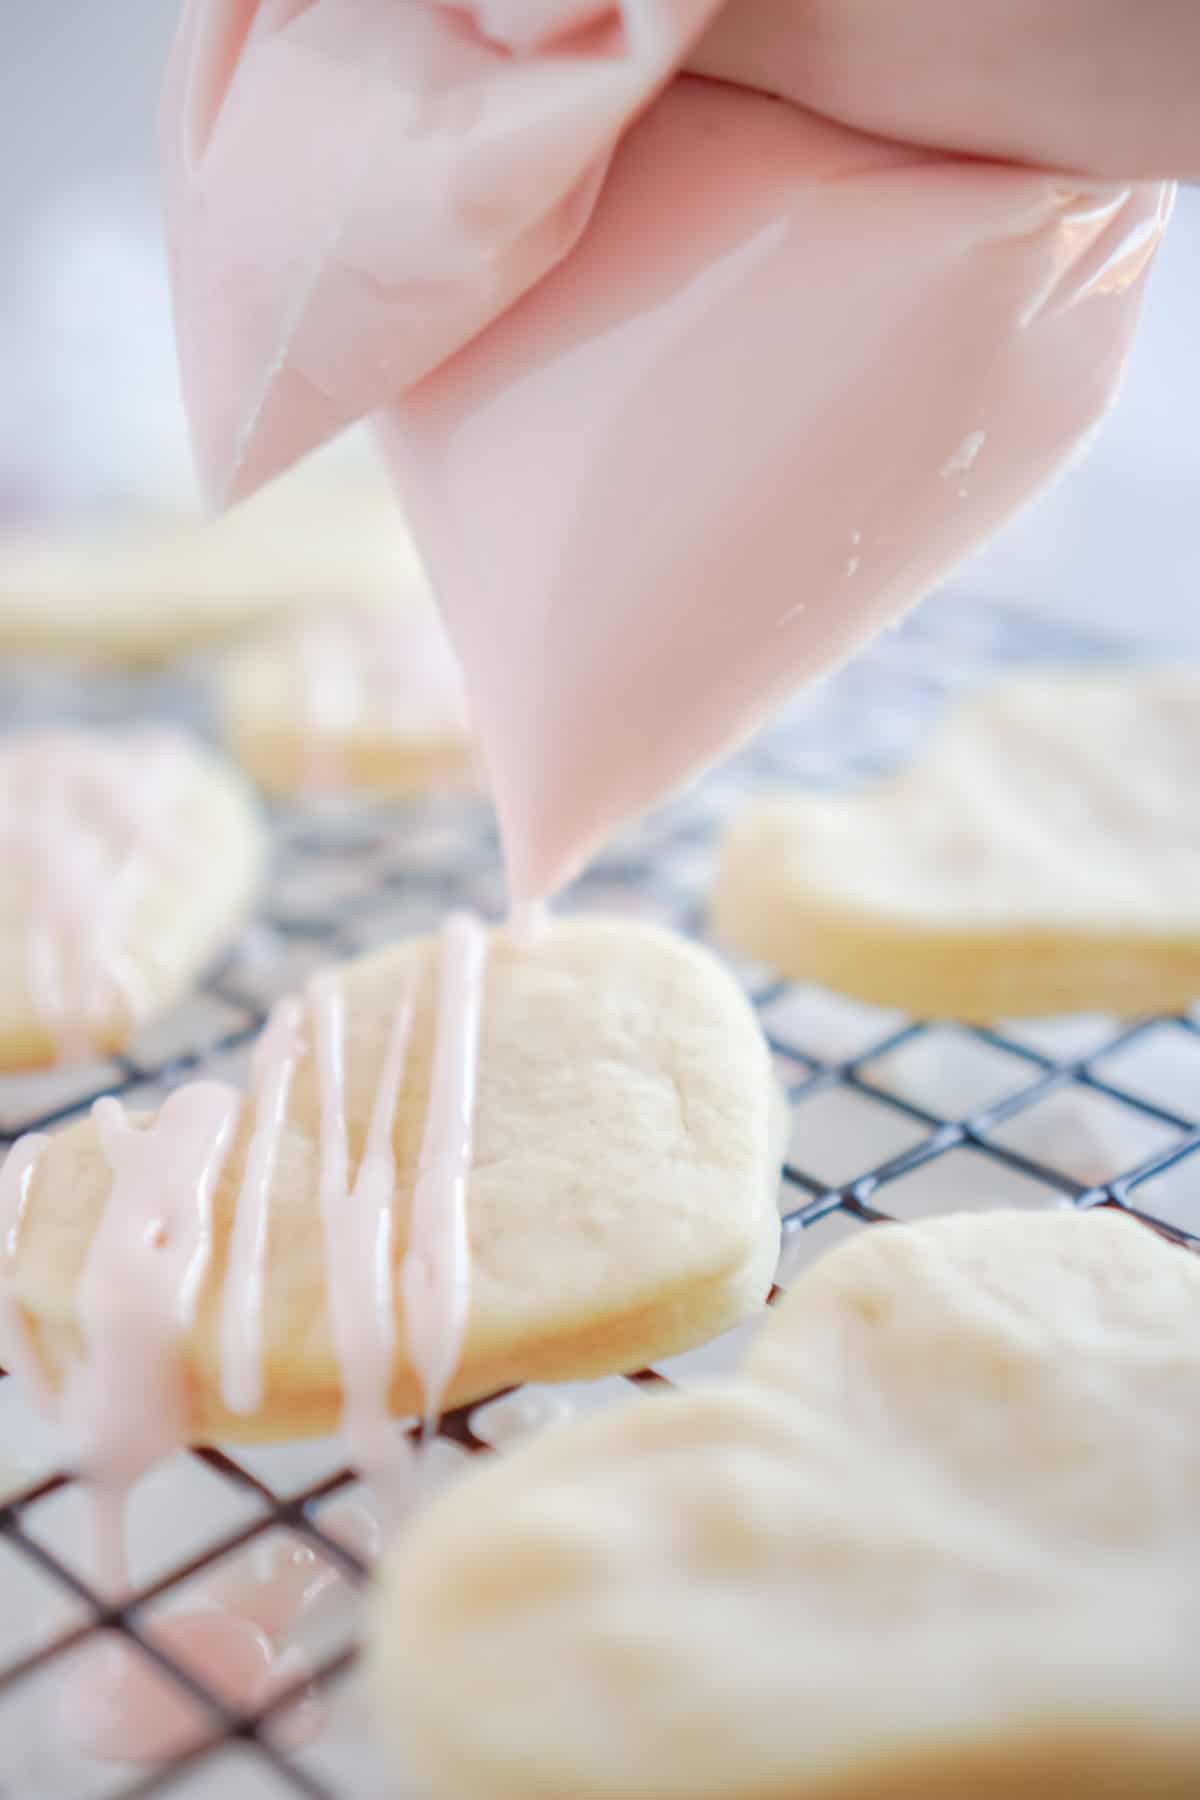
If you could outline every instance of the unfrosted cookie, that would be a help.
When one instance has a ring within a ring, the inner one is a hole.
[[[470,1800],[1043,1800],[1193,1795],[1200,1790],[1200,1718],[1194,1700],[1200,1624],[1200,1446],[1194,1420],[1200,1372],[1200,1264],[1127,1219],[1101,1213],[962,1217],[870,1230],[820,1261],[793,1289],[757,1342],[739,1379],[562,1428],[479,1473],[420,1518],[389,1554],[374,1608],[373,1684],[424,1793]]]
[[[1193,798],[1200,783],[1200,677],[1194,669],[1032,675],[960,704],[912,768],[852,795],[809,794],[756,800],[726,835],[711,909],[716,927],[731,943],[787,974],[915,1013],[975,1019],[1102,1009],[1126,1015],[1181,1008],[1200,993],[1200,820]]]
[[[27,732],[0,739],[0,1069],[21,1069],[124,1047],[138,1027],[173,1004],[244,923],[254,898],[264,858],[265,834],[257,807],[245,783],[223,759],[174,731],[150,727],[114,733],[67,729]]]
[[[174,1091],[155,1120],[132,1132],[113,1101],[99,1102],[89,1119],[27,1151],[6,1177],[10,1202],[25,1179],[16,1256],[1,1270],[32,1374],[109,1394],[131,1346],[160,1371],[179,1363],[178,1408],[191,1438],[277,1438],[330,1431],[348,1408],[360,1421],[378,1406],[401,1416],[470,1400],[519,1381],[586,1378],[628,1369],[703,1341],[748,1315],[766,1299],[778,1250],[779,1125],[766,1045],[750,1005],[728,973],[702,948],[652,927],[582,918],[549,926],[530,944],[456,919],[437,937],[412,940],[316,977],[305,999],[281,1003],[262,1041],[249,1097],[210,1082]],[[80,1326],[88,1298],[131,1279],[131,1314],[114,1342],[104,1312]],[[111,1465],[132,1422],[113,1416],[97,1452]],[[389,1277],[382,1337],[378,1315],[380,1244]],[[452,1243],[457,1203],[463,1202],[465,1260]],[[155,1292],[159,1311],[147,1318],[138,1295]]]
[[[401,515],[382,477],[313,475],[301,470],[218,520],[197,515],[141,515],[108,525],[53,534],[13,532],[0,537],[0,653],[55,657],[91,665],[150,666],[222,641],[292,611],[354,599],[387,599],[425,579]]]
[[[363,791],[397,795],[464,785],[473,775],[473,749],[460,673],[430,595],[415,581],[406,593],[384,602],[353,601],[281,621],[227,654],[220,676],[220,703],[225,738],[232,753],[265,791],[277,797]]]

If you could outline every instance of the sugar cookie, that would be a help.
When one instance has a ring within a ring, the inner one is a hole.
[[[41,730],[0,740],[0,1069],[21,1069],[124,1047],[138,1027],[170,1006],[244,922],[252,903],[264,859],[265,833],[249,789],[226,762],[174,731],[157,728],[111,734],[85,730]]]
[[[265,791],[275,796],[360,791],[397,795],[462,785],[472,777],[473,750],[460,674],[431,598],[415,586],[407,595],[386,603],[352,602],[278,622],[227,654],[219,680],[224,737],[232,753]]]
[[[804,1275],[759,1338],[739,1379],[561,1428],[487,1467],[420,1518],[387,1555],[374,1611],[373,1682],[422,1792],[462,1800],[937,1800],[1194,1795],[1200,1785],[1200,1724],[1193,1688],[1200,1615],[1200,1448],[1194,1426],[1200,1367],[1200,1264],[1127,1219],[1102,1213],[949,1218],[864,1232]]]
[[[296,609],[348,599],[389,598],[425,580],[398,507],[383,479],[298,473],[216,521],[190,514],[137,516],[107,526],[64,533],[10,533],[0,537],[0,653],[62,658],[95,666],[152,666],[223,641]]]
[[[807,794],[757,800],[734,822],[725,839],[711,911],[716,927],[731,943],[785,973],[922,1016],[950,1015],[972,1020],[1102,1009],[1125,1015],[1180,1009],[1200,992],[1200,826],[1192,800],[1200,780],[1200,679],[1194,669],[1033,674],[960,704],[914,767],[852,795]]]
[[[778,1253],[777,1181],[781,1138],[765,1040],[734,979],[702,948],[653,927],[588,918],[550,924],[532,944],[463,921],[315,977],[306,999],[281,1002],[260,1043],[251,1095],[209,1082],[174,1091],[154,1120],[134,1129],[113,1100],[49,1142],[17,1145],[0,1189],[21,1198],[19,1245],[3,1275],[28,1373],[62,1392],[72,1417],[103,1411],[122,1358],[179,1374],[175,1388],[158,1394],[158,1436],[257,1440],[320,1433],[346,1423],[357,1462],[369,1463],[386,1418],[468,1401],[518,1381],[587,1378],[630,1368],[706,1340],[762,1305]],[[109,1465],[146,1467],[162,1447],[141,1420],[112,1416],[99,1445]],[[115,1350],[91,1301],[123,1280],[156,1297],[152,1316],[132,1294]],[[78,1398],[85,1378],[97,1392],[88,1408]]]

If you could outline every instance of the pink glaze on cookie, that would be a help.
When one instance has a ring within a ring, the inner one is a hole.
[[[434,1422],[460,1359],[466,1330],[470,1287],[470,1260],[466,1210],[466,1189],[473,1153],[480,1028],[486,971],[487,939],[479,920],[461,912],[448,919],[441,938],[441,982],[435,1034],[430,1094],[412,1202],[408,1247],[402,1275],[407,1351],[423,1387],[425,1424]]]
[[[135,1023],[148,1011],[149,999],[131,949],[138,905],[155,873],[176,870],[188,855],[188,846],[173,823],[185,766],[179,741],[168,731],[141,732],[120,738],[61,729],[11,739],[0,747],[0,851],[9,863],[9,879],[27,877],[25,974],[31,1005],[61,1059],[87,1055],[116,1015]]]
[[[270,1199],[295,1069],[305,1049],[303,1006],[296,998],[285,998],[273,1009],[256,1049],[253,1066],[255,1121],[236,1207],[222,1302],[220,1333],[222,1397],[231,1411],[245,1416],[259,1411],[264,1397],[263,1324]]]
[[[211,1255],[213,1195],[239,1120],[240,1096],[224,1084],[198,1083],[172,1092],[151,1124],[134,1124],[116,1099],[101,1099],[92,1110],[96,1129],[114,1180],[80,1276],[76,1299],[83,1350],[67,1371],[60,1399],[60,1412],[77,1450],[91,1493],[97,1582],[116,1597],[126,1589],[125,1502],[130,1487],[156,1462],[188,1441],[190,1421],[181,1346],[192,1326]]]
[[[12,1146],[0,1170],[0,1364],[13,1373],[44,1405],[49,1397],[46,1385],[21,1308],[11,1288],[11,1268],[19,1250],[25,1221],[30,1189],[38,1160],[49,1140],[44,1134],[30,1133],[17,1140]]]
[[[364,1151],[354,1182],[350,1187],[345,1102],[346,1077],[344,1003],[336,974],[330,971],[313,977],[309,990],[320,1096],[320,1207],[324,1230],[328,1306],[344,1399],[341,1427],[353,1458],[391,1514],[398,1514],[411,1495],[411,1454],[406,1440],[391,1417],[390,1390],[395,1341],[392,1271],[394,1228],[395,1162],[392,1138],[396,1107],[405,1072],[413,1013],[411,996],[401,995],[396,1005],[374,1095]]]
[[[466,732],[466,709],[460,672],[436,611],[430,606],[386,606],[349,602],[335,610],[310,615],[298,621],[295,631],[296,704],[304,725],[305,763],[302,782],[306,791],[316,794],[344,789],[347,779],[345,739],[356,731],[373,728],[417,741]]]

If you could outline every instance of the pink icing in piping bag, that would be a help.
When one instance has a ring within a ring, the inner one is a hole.
[[[964,165],[876,142],[750,92],[685,78],[673,84],[619,148],[587,231],[571,256],[487,332],[390,409],[383,436],[456,642],[499,811],[512,891],[518,900],[553,891],[615,827],[746,737],[803,679],[823,674],[920,596],[1058,470],[1103,412],[1116,386],[1138,309],[1142,276],[1165,222],[1167,193],[1160,186],[1096,188],[1014,169]]]
[[[47,1387],[12,1284],[38,1165],[49,1139],[32,1134],[16,1142],[0,1169],[0,1356],[70,1431],[88,1487],[96,1586],[116,1599],[127,1592],[126,1503],[130,1488],[157,1460],[188,1441],[192,1420],[182,1353],[212,1261],[214,1196],[241,1116],[241,1096],[218,1083],[198,1083],[171,1093],[152,1123],[137,1125],[111,1097],[97,1102],[92,1118],[113,1179],[83,1264],[76,1295],[82,1350],[68,1369],[57,1405]],[[393,1133],[415,1015],[412,995],[399,994],[378,1064],[362,1156],[351,1186],[344,1001],[336,972],[311,981],[308,1007],[318,1087],[318,1198],[325,1242],[327,1303],[344,1398],[342,1423],[353,1459],[376,1488],[389,1523],[397,1522],[415,1495],[412,1451],[389,1415],[396,1339],[392,1274],[396,1172]],[[487,937],[479,920],[461,913],[448,919],[439,944],[433,1057],[402,1279],[408,1353],[421,1385],[426,1426],[435,1419],[462,1353],[470,1284],[466,1205],[471,1164]],[[303,1003],[287,998],[274,1008],[258,1046],[253,1069],[253,1119],[233,1219],[219,1326],[221,1389],[229,1409],[250,1416],[264,1404],[263,1323],[270,1201],[296,1067],[308,1050]],[[300,1563],[285,1559],[254,1581],[154,1627],[160,1642],[234,1707],[257,1706],[308,1673],[301,1653],[279,1642],[331,1587],[309,1556]],[[59,1726],[84,1753],[105,1760],[151,1762],[182,1753],[204,1737],[208,1721],[135,1647],[107,1635],[66,1669],[59,1697]],[[320,1709],[310,1704],[292,1714],[297,1731],[308,1735],[320,1725]]]
[[[526,8],[519,35],[542,40],[558,18],[567,26],[594,19],[586,48],[517,59],[474,28],[464,12],[422,0],[188,0],[168,73],[162,113],[167,213],[183,383],[204,483],[221,500],[236,499],[420,378],[477,333],[569,250],[585,224],[609,154],[621,129],[667,77],[714,10],[717,0],[634,0],[619,13],[617,7]]]
[[[401,738],[425,732],[434,737],[466,730],[466,709],[461,675],[437,613],[430,607],[396,608],[353,601],[299,620],[295,633],[296,701],[303,720],[305,756],[303,787],[312,796],[339,791],[347,782],[346,758],[340,738],[358,728],[389,727]]]
[[[385,446],[439,593],[498,804],[514,900],[549,894],[613,828],[742,739],[801,681],[826,671],[921,596],[1069,460],[1111,403],[1136,319],[1142,280],[1169,212],[1169,189],[1098,182],[912,150],[853,131],[750,90],[685,76],[672,80],[715,7],[632,0],[602,10],[583,0],[479,0],[466,13],[426,0],[192,0],[176,48],[163,114],[169,221],[182,369],[200,464],[215,495],[240,496],[357,416],[385,413]]]

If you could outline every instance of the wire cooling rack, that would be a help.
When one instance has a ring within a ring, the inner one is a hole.
[[[359,1484],[333,1441],[254,1450],[207,1447],[180,1454],[141,1486],[132,1507],[134,1593],[117,1607],[89,1587],[79,1490],[51,1433],[7,1379],[0,1382],[0,1800],[263,1800],[290,1794],[330,1800],[396,1800],[404,1779],[375,1750],[357,1666],[358,1593],[368,1573],[362,1530],[347,1531]],[[922,1023],[741,968],[792,1106],[792,1131],[779,1202],[785,1225],[778,1288],[835,1242],[877,1220],[997,1207],[1120,1205],[1185,1245],[1200,1238],[1200,1027],[1192,1016],[1124,1022],[1095,1016],[982,1027]],[[29,1129],[56,1129],[107,1092],[143,1108],[200,1074],[240,1081],[269,1004],[321,964],[436,925],[455,904],[498,916],[503,900],[497,840],[486,808],[462,799],[386,809],[281,811],[274,817],[274,866],[260,913],[240,944],[189,1000],[117,1058],[44,1076],[0,1078],[0,1144]],[[948,694],[1025,662],[1103,657],[1105,645],[1051,632],[1018,614],[941,601],[795,707],[750,750],[626,835],[564,896],[564,909],[620,910],[702,935],[714,831],[746,792],[773,783],[839,784],[888,768],[912,749]],[[253,1713],[210,1685],[157,1635],[169,1615],[266,1555],[288,1556],[322,1573],[334,1598],[303,1645],[308,1665]],[[57,1709],[65,1669],[104,1632],[115,1633],[196,1711],[191,1747],[159,1767],[139,1769],[93,1761],[73,1750]],[[426,1466],[430,1482],[453,1481],[467,1462],[568,1411],[638,1403],[648,1386],[685,1385],[733,1365],[754,1322],[703,1349],[621,1378],[554,1390],[530,1388],[446,1417]],[[3,722],[166,715],[206,729],[203,670],[162,681],[79,685],[68,678],[0,675]]]

